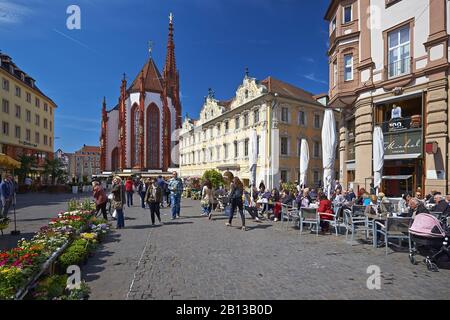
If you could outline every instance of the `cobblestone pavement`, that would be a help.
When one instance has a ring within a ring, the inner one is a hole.
[[[386,257],[384,249],[375,249],[368,245],[347,242],[344,236],[318,236],[307,234],[300,236],[298,230],[282,227],[280,223],[267,222],[259,223],[248,220],[249,231],[240,231],[240,219],[235,219],[233,227],[225,227],[226,218],[221,214],[216,212],[214,222],[200,216],[199,201],[182,200],[182,219],[170,221],[169,209],[162,209],[164,225],[151,227],[149,223],[149,210],[140,209],[135,195],[135,206],[126,210],[126,229],[113,231],[96,253],[82,269],[84,278],[92,289],[91,299],[117,300],[122,299],[275,299],[450,299],[450,271],[445,270],[435,273],[427,271],[424,263],[414,266],[409,263],[407,253],[390,251]],[[15,244],[20,237],[30,237],[43,225],[60,211],[67,209],[67,202],[73,195],[19,195],[17,208],[18,228],[23,233],[18,237],[9,236],[13,224],[0,239],[1,248],[5,249]],[[381,290],[368,290],[366,284],[368,278],[367,269],[371,264],[379,266],[382,273]]]
[[[403,299],[450,299],[450,271],[442,270],[438,273],[430,273],[422,262],[417,267],[410,264],[407,253],[390,251],[386,257],[384,249],[375,249],[368,245],[347,242],[344,236],[317,236],[308,233],[300,236],[297,229],[282,227],[280,223],[267,222],[259,223],[248,220],[249,231],[240,231],[240,219],[235,219],[233,227],[225,227],[226,218],[221,214],[216,212],[214,222],[199,216],[199,202],[184,199],[182,206],[182,218],[174,221],[169,220],[168,209],[164,209],[163,226],[148,227],[149,213],[137,207],[128,210],[127,216],[136,219],[127,221],[127,229],[116,232],[114,240],[105,244],[106,253],[104,269],[90,283],[93,290],[92,299],[221,299],[229,300],[240,299]],[[367,290],[367,268],[372,265],[380,266],[382,275],[381,290]],[[91,277],[89,266],[85,267],[87,278]]]

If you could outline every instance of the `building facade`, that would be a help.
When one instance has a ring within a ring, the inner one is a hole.
[[[51,159],[53,156],[54,134],[54,112],[56,108],[56,104],[37,87],[34,79],[17,66],[9,56],[0,52],[0,124],[1,128],[0,141],[0,152],[4,153],[17,160],[23,155],[36,156],[38,169],[42,169],[45,159]]]
[[[81,149],[71,154],[67,154],[69,158],[69,162],[68,167],[69,168],[68,175],[70,179],[76,178],[79,182],[87,178],[90,182],[93,175],[97,175],[101,174],[101,170],[100,163],[101,156],[100,147],[96,146],[88,146],[84,145]]]
[[[61,161],[62,165],[62,169],[66,172],[68,176],[72,176],[70,175],[71,169],[70,165],[71,163],[71,156],[74,154],[64,152],[63,150],[59,149],[55,152],[54,157],[55,159],[59,159]]]
[[[169,36],[167,47],[167,56],[162,76],[151,56],[129,87],[125,78],[122,81],[119,102],[112,110],[107,111],[106,101],[104,100],[102,108],[102,121],[100,142],[101,154],[101,170],[109,172],[126,172],[141,173],[151,171],[160,171],[165,172],[174,166],[178,159],[172,159],[172,151],[176,146],[176,140],[173,135],[182,125],[180,96],[179,95],[179,76],[175,61],[175,48],[173,36],[173,26],[172,15],[170,15]]]
[[[206,170],[216,169],[224,173],[228,171],[238,176],[248,185],[251,177],[249,162],[250,138],[252,130],[257,130],[257,159],[256,181],[258,185],[263,180],[268,187],[278,186],[281,180],[285,182],[293,182],[299,179],[300,147],[302,138],[306,138],[309,143],[310,162],[307,177],[307,185],[319,185],[322,177],[321,140],[322,121],[325,107],[311,94],[299,88],[271,77],[259,81],[246,75],[233,98],[225,101],[217,100],[210,89],[201,110],[199,120],[193,120],[186,116],[180,135],[180,172],[183,177],[201,177]]]
[[[422,193],[437,190],[448,195],[450,190],[449,151],[448,75],[449,67],[448,45],[450,10],[450,2],[442,0],[332,0],[325,17],[330,23],[330,43],[329,54],[330,86],[329,93],[331,106],[342,109],[343,120],[340,130],[340,175],[345,184],[368,188],[373,176],[372,151],[373,127],[380,126],[384,132],[385,148],[382,189],[388,196],[398,196],[408,191],[416,191],[420,186]]]

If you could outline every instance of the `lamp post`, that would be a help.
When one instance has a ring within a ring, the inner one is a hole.
[[[275,141],[273,141],[274,126],[273,115],[278,105],[277,99],[278,95],[278,93],[274,93],[274,98],[271,102],[268,118],[268,141],[269,153],[268,151],[269,157],[269,167],[267,181],[268,181],[269,189],[273,189],[274,185],[274,170],[273,161],[274,163],[273,145]]]

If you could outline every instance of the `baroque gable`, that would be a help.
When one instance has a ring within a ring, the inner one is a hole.
[[[255,78],[245,77],[241,86],[237,89],[235,98],[231,104],[231,109],[236,108],[246,103],[259,97],[267,92],[267,88],[263,85],[258,83]]]
[[[214,98],[213,96],[208,96],[206,99],[204,104],[200,113],[200,124],[202,124],[224,113],[225,112],[225,108],[223,106],[219,105],[219,101]]]

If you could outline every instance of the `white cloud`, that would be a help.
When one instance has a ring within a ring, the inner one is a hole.
[[[324,80],[317,78],[314,73],[309,73],[311,74],[303,75],[303,77],[311,81],[322,84],[327,85],[328,85],[328,82]]]
[[[9,0],[0,0],[0,24],[17,24],[22,22],[24,18],[33,12],[26,6],[21,4],[13,3]]]

